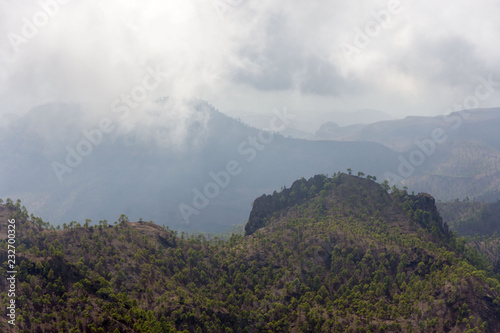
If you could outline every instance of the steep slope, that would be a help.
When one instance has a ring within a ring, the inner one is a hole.
[[[414,196],[398,190],[388,193],[386,188],[370,180],[337,173],[333,178],[318,176],[308,180],[302,179],[280,193],[261,197],[254,202],[246,236],[234,235],[227,241],[184,235],[144,222],[129,222],[124,215],[112,226],[103,221],[98,227],[72,223],[68,229],[26,233],[18,239],[18,325],[21,330],[52,332],[78,330],[82,332],[172,332],[185,330],[189,332],[343,332],[347,331],[396,332],[424,331],[443,332],[462,332],[472,329],[481,332],[496,332],[500,330],[500,285],[495,274],[479,261],[474,261],[463,242],[448,231],[438,214],[432,197],[426,194]],[[19,229],[29,224],[19,215]],[[21,214],[21,208],[11,205],[14,214]],[[4,332],[9,329],[3,316]],[[2,279],[0,285],[4,291],[6,282]],[[2,302],[9,300],[3,292]]]
[[[500,108],[482,109],[467,110],[436,117],[409,117],[399,120],[379,122],[374,124],[343,127],[336,127],[331,124],[325,124],[318,133],[318,137],[323,139],[377,142],[400,153],[397,160],[386,170],[399,177],[398,181],[416,191],[432,193],[437,198],[445,201],[468,197],[479,200],[494,201],[500,197],[500,138],[497,133],[500,123]]]
[[[226,116],[204,102],[194,101],[187,106],[189,117],[179,123],[159,121],[171,113],[185,111],[167,108],[160,100],[152,116],[144,111],[144,118],[134,124],[134,131],[121,130],[122,124],[119,117],[112,118],[114,131],[104,134],[100,143],[92,146],[91,152],[82,157],[79,165],[69,151],[76,151],[88,138],[84,133],[97,129],[100,124],[86,121],[84,112],[78,105],[62,104],[48,104],[36,108],[10,125],[8,129],[0,132],[0,172],[8,176],[0,178],[0,197],[22,198],[25,205],[54,224],[60,224],[74,220],[83,223],[85,219],[114,221],[123,213],[135,220],[142,218],[180,230],[222,231],[232,224],[245,223],[251,208],[249,204],[260,193],[271,191],[304,176],[352,168],[380,176],[389,168],[389,161],[397,161],[397,155],[380,144],[356,142],[316,142],[285,138],[276,133],[272,137]],[[65,164],[69,155],[76,166],[61,175],[61,183],[54,170],[54,163]],[[239,166],[229,180],[214,180],[214,175],[226,172],[228,164],[235,161]],[[286,128],[286,122],[274,114],[268,121],[278,128]],[[204,193],[207,186],[209,193],[197,206],[197,191]],[[180,205],[186,205],[183,216]]]
[[[397,120],[389,120],[377,122],[365,125],[354,125],[350,126],[336,127],[331,124],[326,123],[321,133],[323,139],[327,139],[353,141],[363,141],[376,142],[395,150],[399,152],[404,152],[415,147],[415,141],[429,137],[435,128],[442,128],[452,134],[457,133],[465,141],[474,140],[481,141],[496,148],[500,148],[500,141],[494,130],[495,126],[500,119],[500,108],[492,108],[488,109],[480,109],[466,110],[438,116],[410,116]]]
[[[500,235],[500,202],[498,201],[489,203],[465,200],[464,201],[456,200],[457,201],[450,202],[438,203],[439,210],[445,221],[449,224],[452,229],[457,231],[459,234],[464,235],[472,236],[476,235],[489,237],[495,234]]]

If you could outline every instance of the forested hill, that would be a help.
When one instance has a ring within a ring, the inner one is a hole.
[[[500,284],[490,261],[448,230],[436,210],[433,197],[426,194],[413,195],[378,184],[374,180],[337,173],[332,177],[321,176],[297,181],[291,187],[255,200],[245,236],[236,234],[226,240],[177,233],[149,222],[129,222],[125,215],[113,224],[102,221],[97,225],[72,223],[64,230],[52,230],[41,219],[30,218],[19,202],[2,205],[0,211],[2,221],[15,217],[17,225],[18,330],[24,332],[369,332],[500,332]],[[6,307],[5,280],[0,279],[2,306]],[[1,316],[2,331],[9,331],[5,316]]]
[[[301,177],[350,168],[364,170],[379,177],[398,165],[398,155],[382,144],[359,142],[310,141],[287,138],[277,133],[271,134],[248,126],[220,112],[208,103],[196,100],[188,103],[191,115],[180,128],[159,115],[179,112],[160,101],[131,130],[120,129],[121,120],[112,118],[115,130],[109,133],[98,131],[98,123],[85,122],[85,108],[75,104],[51,103],[35,108],[0,131],[0,173],[9,177],[0,177],[0,197],[21,198],[26,206],[57,226],[75,220],[83,224],[85,219],[102,220],[114,220],[123,213],[135,220],[142,218],[179,230],[197,230],[221,232],[235,224],[245,223],[250,211],[250,203],[261,193],[269,192]],[[269,117],[267,128],[272,123],[281,129],[289,121],[282,112]],[[211,183],[219,186],[217,196],[206,195],[205,187]],[[227,172],[228,165],[234,165],[238,165],[227,180],[214,179]],[[79,145],[86,143],[91,146],[91,153],[78,153]],[[199,191],[205,199],[201,209],[196,203]],[[95,138],[88,139],[90,131]],[[67,162],[75,158],[78,162]]]
[[[287,216],[290,210],[310,200],[318,201],[317,209],[315,215],[319,212],[325,213],[329,210],[335,210],[340,205],[340,209],[350,215],[362,212],[364,218],[375,215],[383,218],[390,223],[402,226],[402,221],[409,217],[419,221],[421,225],[429,229],[433,235],[447,237],[449,236],[448,228],[440,216],[435,205],[435,200],[429,195],[424,193],[417,196],[413,195],[408,196],[398,191],[394,187],[393,192],[397,201],[403,200],[401,207],[408,216],[394,208],[394,199],[388,192],[390,188],[386,181],[381,185],[375,182],[377,178],[369,175],[364,180],[365,173],[359,172],[357,177],[340,173],[331,179],[323,175],[317,175],[307,180],[303,178],[294,182],[289,189],[284,188],[280,193],[275,192],[271,195],[264,195],[256,199],[249,217],[249,221],[245,228],[247,234],[251,234],[261,227],[269,223],[272,218],[283,215]],[[346,210],[345,203],[349,204],[350,208]]]

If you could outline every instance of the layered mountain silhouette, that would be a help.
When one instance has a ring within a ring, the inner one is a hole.
[[[331,123],[324,124],[316,134],[317,138],[335,140],[374,142],[379,143],[399,153],[397,165],[392,168],[391,175],[401,186],[405,185],[412,190],[432,193],[439,199],[445,201],[456,199],[474,198],[478,200],[495,201],[500,197],[500,137],[497,130],[500,125],[500,108],[457,111],[447,115],[432,117],[409,117],[399,120],[378,122],[372,124],[341,127]]]
[[[178,124],[158,124],[153,121],[138,123],[133,131],[114,130],[103,134],[100,144],[92,144],[92,140],[98,142],[100,137],[93,132],[97,129],[104,131],[121,123],[119,119],[111,119],[112,125],[86,121],[84,109],[75,104],[49,104],[38,107],[11,123],[0,135],[0,170],[4,176],[0,180],[0,193],[2,197],[20,198],[34,213],[55,224],[68,223],[73,220],[82,222],[86,219],[115,221],[122,213],[133,219],[152,220],[159,224],[167,224],[177,229],[220,231],[234,224],[245,223],[251,208],[249,203],[257,196],[269,192],[303,176],[308,177],[319,173],[330,174],[345,169],[362,170],[378,178],[397,164],[397,155],[391,150],[378,143],[361,142],[311,141],[283,137],[277,131],[286,128],[286,116],[271,115],[269,128],[275,127],[275,133],[271,134],[248,126],[224,115],[205,102],[195,101],[189,104],[192,120],[184,126],[183,141],[175,145],[170,142],[177,134]],[[166,112],[160,102],[155,107],[156,113]]]
[[[499,198],[500,178],[500,139],[496,133],[500,122],[500,109],[487,109],[457,112],[441,117],[408,117],[404,119],[343,127],[328,123],[321,129],[321,140],[304,140],[281,136],[287,128],[287,113],[270,115],[268,128],[275,130],[268,132],[246,125],[225,115],[204,101],[190,101],[186,107],[190,110],[185,118],[177,117],[175,123],[162,118],[165,113],[178,111],[166,108],[167,98],[157,103],[127,130],[117,115],[89,121],[82,107],[74,104],[48,104],[37,107],[22,117],[12,118],[0,135],[0,170],[4,176],[0,180],[0,193],[2,197],[20,198],[35,213],[56,224],[78,221],[104,219],[113,222],[123,213],[135,220],[140,218],[186,230],[222,231],[231,225],[245,223],[251,208],[249,204],[253,198],[281,187],[297,178],[352,169],[355,173],[359,170],[417,192],[429,192],[442,201],[468,197],[478,200],[494,201]]]

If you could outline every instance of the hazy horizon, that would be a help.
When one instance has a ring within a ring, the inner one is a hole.
[[[210,218],[217,221],[227,207],[238,207],[238,221],[245,218],[251,201],[262,193],[272,191],[297,178],[353,168],[380,177],[395,175],[392,182],[413,181],[417,189],[435,191],[437,196],[449,199],[439,188],[454,185],[456,173],[467,179],[453,194],[493,198],[497,196],[495,153],[497,116],[486,113],[473,120],[466,111],[458,116],[378,124],[362,132],[361,126],[339,129],[332,122],[342,126],[400,119],[410,116],[436,117],[465,109],[482,109],[500,106],[500,73],[496,60],[500,58],[497,34],[500,29],[500,4],[491,0],[429,3],[416,1],[328,2],[217,0],[198,2],[193,0],[81,2],[67,0],[17,1],[0,0],[0,132],[3,142],[0,148],[7,160],[3,163],[2,193],[29,199],[31,205],[53,211],[56,207],[65,213],[79,207],[84,213],[98,201],[113,198],[116,212],[132,208],[136,198],[125,190],[128,186],[142,189],[144,206],[160,215],[179,216],[179,204],[192,202],[195,190],[212,184],[210,173],[226,169],[229,162],[237,160],[246,171],[219,194],[221,206],[209,205],[217,213]],[[260,131],[263,127],[283,135],[270,144]],[[259,129],[251,129],[218,114],[215,110]],[[12,126],[5,125],[8,120],[30,114]],[[447,176],[442,185],[428,176]],[[294,141],[288,137],[318,140],[313,142]],[[474,161],[457,170],[470,155]],[[112,192],[119,186],[124,186],[118,195]],[[472,176],[481,177],[481,186]]]
[[[499,26],[500,4],[493,1],[467,2],[445,1],[433,5],[414,1],[334,2],[285,3],[271,0],[265,4],[241,0],[215,0],[203,3],[192,1],[173,1],[159,4],[153,1],[85,2],[54,0],[43,2],[1,0],[0,8],[0,113],[23,114],[33,107],[48,102],[69,102],[108,106],[126,94],[141,96],[132,123],[146,111],[150,102],[162,96],[171,96],[180,99],[203,98],[224,113],[236,118],[247,118],[253,115],[270,115],[274,109],[293,109],[300,118],[310,118],[320,123],[331,120],[331,112],[352,112],[365,109],[379,110],[397,118],[413,115],[439,115],[463,108],[500,106],[500,98],[495,94],[477,102],[467,97],[475,94],[477,85],[485,81],[497,88],[500,76],[496,61],[500,55],[500,47],[495,42]],[[171,121],[182,121],[190,111],[179,107]],[[108,110],[88,108],[88,114],[99,119]],[[151,89],[134,89],[146,83]],[[147,76],[157,76],[149,82]]]

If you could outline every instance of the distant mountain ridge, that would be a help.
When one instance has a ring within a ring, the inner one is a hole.
[[[366,171],[380,177],[398,157],[389,149],[377,143],[352,142],[312,141],[286,138],[277,133],[270,135],[225,116],[204,101],[194,101],[190,106],[195,119],[186,130],[186,138],[181,146],[169,146],[169,140],[178,130],[174,124],[159,126],[153,122],[137,124],[136,133],[115,131],[105,135],[99,145],[93,145],[91,153],[82,157],[80,163],[63,174],[63,182],[59,181],[53,166],[56,161],[61,171],[70,153],[68,149],[76,151],[87,138],[81,131],[95,129],[98,123],[83,129],[78,125],[84,113],[77,104],[49,104],[41,106],[15,121],[7,130],[0,133],[0,154],[5,157],[0,162],[0,170],[6,177],[0,178],[0,193],[2,197],[20,198],[35,213],[56,224],[68,223],[73,220],[78,221],[104,219],[114,221],[123,213],[135,220],[141,218],[172,226],[178,229],[221,231],[232,225],[246,222],[251,208],[249,204],[254,198],[303,176],[310,176],[320,173],[331,173],[350,168]],[[223,182],[218,184],[211,175],[226,172],[227,164],[237,162],[240,173],[231,176],[227,185]],[[160,104],[155,107],[156,115],[165,112]],[[275,125],[280,129],[287,127],[277,119]]]
[[[500,198],[500,137],[497,132],[500,127],[500,108],[457,111],[447,115],[431,117],[406,117],[405,119],[379,122],[373,124],[338,127],[333,124],[326,124],[318,134],[321,139],[370,142],[379,143],[397,152],[398,160],[390,169],[387,176],[397,182],[400,187],[405,186],[417,192],[429,192],[441,200],[465,199],[465,197],[474,198],[478,200],[495,201]]]
[[[328,110],[308,110],[309,112],[305,110],[291,110],[295,115],[295,120],[293,126],[284,130],[283,135],[287,137],[306,139],[315,139],[315,132],[321,125],[320,119],[330,119],[326,122],[332,122],[341,126],[347,126],[362,124],[367,124],[394,119],[394,117],[382,111],[370,109],[363,109],[359,110],[348,111]],[[240,119],[244,122],[258,128],[268,128],[269,116],[262,114],[251,114],[249,115],[241,115]],[[309,114],[314,114],[316,117],[310,117]],[[241,111],[235,111],[235,113],[241,113]],[[316,136],[317,140],[322,138]]]
[[[489,237],[495,234],[500,235],[500,201],[488,203],[475,201],[465,200],[464,201],[456,200],[452,202],[442,202],[437,204],[443,217],[448,224],[461,235]],[[498,259],[500,262],[500,254]]]
[[[500,123],[499,109],[466,111],[467,119],[458,112],[444,117],[410,117],[400,120],[348,127],[337,127],[340,136],[332,140],[307,140],[287,138],[279,134],[288,127],[275,114],[271,115],[280,131],[270,134],[226,116],[204,101],[192,101],[188,106],[193,119],[183,121],[182,142],[174,142],[179,129],[175,124],[147,118],[137,122],[135,131],[115,130],[103,136],[99,145],[91,145],[91,152],[69,169],[61,169],[70,154],[69,150],[86,149],[82,143],[99,124],[86,123],[85,112],[76,104],[46,104],[34,109],[24,116],[15,118],[0,135],[0,171],[6,176],[0,178],[0,196],[21,199],[35,213],[56,224],[68,223],[73,220],[82,222],[86,219],[114,221],[123,213],[135,220],[142,219],[168,225],[180,230],[222,231],[232,225],[245,223],[251,210],[249,203],[256,197],[274,190],[299,178],[348,170],[363,170],[381,180],[386,178],[413,191],[431,193],[438,199],[443,201],[466,197],[489,201],[500,199],[500,139],[497,133]],[[152,108],[151,116],[159,119],[169,112],[162,102]],[[447,139],[441,143],[434,142],[433,134],[438,128],[443,130],[439,137]],[[55,162],[63,173],[61,183],[54,169]],[[228,166],[234,168],[232,175],[228,173]]]
[[[489,130],[493,127],[488,125],[492,120],[496,125],[500,120],[500,108],[490,108],[488,109],[478,109],[459,111],[439,116],[408,116],[403,119],[380,121],[364,125],[360,124],[347,126],[339,126],[337,131],[332,129],[327,132],[322,132],[321,139],[353,141],[365,141],[376,142],[384,145],[399,152],[403,152],[414,147],[417,140],[429,137],[435,128],[453,129],[447,132],[454,135],[449,139],[454,139],[459,135],[463,135],[463,140],[470,140],[475,139],[483,141],[489,144],[493,144],[496,148],[500,148],[500,139]],[[477,131],[477,126],[481,127],[485,126],[486,131]]]

